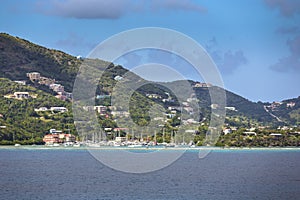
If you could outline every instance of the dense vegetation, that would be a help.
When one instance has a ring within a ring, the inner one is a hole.
[[[0,130],[0,144],[9,144],[13,142],[25,143],[29,144],[34,143],[42,143],[42,138],[52,127],[67,132],[75,133],[75,129],[73,121],[71,106],[71,102],[62,101],[49,94],[30,86],[24,86],[6,79],[0,78],[0,115],[1,113],[0,122],[1,127]],[[38,112],[34,111],[35,108],[46,107],[48,108],[58,106],[68,108],[68,112],[63,113],[59,113],[48,111]],[[4,98],[5,95],[13,94],[15,92],[29,92],[29,94],[37,98],[30,98],[21,100],[12,98]]]

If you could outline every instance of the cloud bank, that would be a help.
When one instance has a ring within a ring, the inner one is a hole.
[[[205,47],[207,51],[210,55],[216,64],[219,69],[222,73],[223,74],[231,74],[240,67],[248,63],[248,61],[242,50],[233,51],[231,50],[227,50],[224,54],[224,51],[217,49],[218,44],[216,39],[214,36],[208,43]]]
[[[271,69],[276,70],[274,71],[284,72],[289,71],[300,72],[300,35],[297,35],[296,37],[287,41],[287,44],[289,48],[290,53],[291,54],[287,56],[279,59],[278,62],[273,65],[271,65]]]
[[[296,14],[300,14],[300,1],[296,0],[265,0],[265,2],[270,8],[275,9],[279,9],[281,15],[285,16],[286,17],[290,17]]]
[[[86,1],[78,0],[52,0],[44,2],[36,2],[36,11],[43,14],[48,15],[64,17],[68,18],[85,19],[117,19],[129,13],[150,12],[173,11],[182,11],[197,12],[201,13],[206,11],[204,7],[190,0],[163,0],[165,1],[157,0],[150,1],[144,0],[137,1],[133,0],[84,0]]]

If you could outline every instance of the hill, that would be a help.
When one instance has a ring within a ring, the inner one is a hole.
[[[26,40],[15,37],[9,35],[4,33],[0,33],[0,77],[7,78],[14,80],[27,80],[26,73],[31,72],[40,72],[43,76],[51,78],[64,85],[66,90],[70,92],[72,91],[73,82],[75,79],[78,69],[80,65],[81,61],[72,56],[60,51],[46,48],[32,43]]]
[[[2,77],[0,91],[0,103],[1,107],[0,112],[0,125],[6,127],[6,129],[0,129],[0,141],[16,139],[29,140],[41,138],[50,128],[54,128],[65,130],[70,129],[76,133],[73,123],[70,101],[63,101],[53,97],[60,93],[50,88],[49,86],[36,81],[29,81],[26,73],[33,72],[38,72],[44,77],[54,80],[56,84],[63,85],[66,91],[71,92],[75,78],[81,64],[89,64],[100,67],[109,66],[97,84],[95,104],[107,107],[106,116],[98,115],[99,121],[102,127],[108,127],[113,128],[117,127],[111,106],[110,97],[116,85],[124,75],[133,82],[147,82],[140,77],[130,72],[121,66],[99,60],[87,59],[78,59],[63,52],[43,47],[22,39],[1,32],[0,37],[0,77]],[[188,100],[192,96],[187,96],[183,81],[175,81],[168,83],[160,83],[148,82],[137,90],[130,98],[130,116],[137,124],[144,125],[148,124],[150,119],[149,112],[154,103],[161,105],[169,119],[165,126],[168,133],[174,131],[179,123],[178,119],[183,114],[189,115],[192,119],[193,115]],[[300,98],[291,99],[280,102],[267,103],[257,102],[252,102],[240,96],[229,91],[226,91],[226,121],[227,126],[242,127],[246,128],[262,126],[269,126],[273,127],[299,124]],[[194,81],[189,81],[199,105],[200,121],[205,122],[210,118],[211,110],[213,106],[210,99],[209,90],[217,90],[221,88],[213,86],[202,85]],[[54,107],[61,106],[68,108],[68,112],[64,113],[40,112],[35,112],[33,108],[46,107]],[[21,100],[3,97],[15,92],[27,92],[36,94],[37,98],[32,98]],[[183,94],[184,99],[177,99],[176,95],[168,88],[173,88],[173,90]],[[22,85],[12,82],[18,80],[26,80],[26,85]],[[184,109],[178,108],[181,106],[178,101],[185,102]]]

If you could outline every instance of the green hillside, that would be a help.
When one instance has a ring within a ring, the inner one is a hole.
[[[65,131],[75,133],[75,129],[72,116],[71,103],[57,99],[53,95],[49,94],[30,86],[24,86],[4,78],[0,78],[0,125],[1,125],[0,132],[0,144],[9,144],[13,141],[23,141],[20,143],[28,143],[26,144],[39,143],[42,141],[42,137],[52,128]],[[37,112],[34,110],[42,107],[46,107],[49,109],[52,107],[65,107],[69,110],[63,113],[48,111]],[[29,92],[30,97],[26,99],[17,99],[10,97],[14,92]]]
[[[32,43],[26,40],[21,39],[17,37],[14,37],[4,33],[0,33],[0,77],[4,77],[13,80],[27,80],[26,73],[31,72],[40,72],[43,76],[51,78],[64,85],[67,91],[72,91],[73,82],[75,79],[78,69],[80,65],[81,61],[72,56],[57,50],[49,49]]]
[[[45,48],[22,39],[1,32],[0,37],[0,79],[0,127],[0,140],[2,144],[20,140],[26,143],[39,143],[44,134],[51,128],[60,129],[66,132],[70,131],[76,135],[73,119],[70,100],[64,101],[54,98],[58,93],[51,90],[48,86],[29,80],[25,73],[38,72],[44,77],[55,79],[55,83],[63,85],[66,91],[72,92],[73,84],[79,68],[81,64],[96,66],[101,70],[108,66],[100,80],[94,80],[97,85],[95,105],[102,105],[108,107],[106,115],[98,115],[100,125],[104,128],[113,128],[117,127],[110,109],[111,103],[110,96],[113,92],[118,81],[118,77],[133,83],[147,83],[136,90],[130,98],[130,116],[135,123],[145,126],[150,122],[149,112],[154,104],[158,104],[163,108],[169,119],[164,126],[167,134],[176,131],[180,122],[179,118],[183,115],[192,118],[197,114],[179,109],[180,102],[187,102],[192,96],[186,92],[186,81],[177,81],[166,83],[156,83],[148,82],[119,65],[95,59],[78,59],[60,51]],[[300,119],[300,97],[283,101],[279,103],[270,103],[252,102],[230,91],[226,91],[226,126],[246,128],[264,126],[275,127],[287,125],[299,125]],[[195,95],[200,108],[200,117],[199,121],[204,122],[204,127],[199,127],[199,132],[205,133],[211,113],[211,103],[209,90],[219,90],[219,87],[193,87],[197,82],[189,81]],[[37,112],[33,110],[42,107],[50,108],[57,106],[67,107],[68,112],[62,113],[49,111]],[[22,99],[6,98],[15,92],[29,92],[34,98]],[[26,80],[26,85],[15,83],[16,80]],[[176,92],[181,94],[184,99],[177,99]],[[187,104],[186,110],[190,109]]]

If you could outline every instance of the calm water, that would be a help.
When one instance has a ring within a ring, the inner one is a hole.
[[[300,150],[216,150],[203,159],[198,159],[198,151],[187,152],[177,161],[168,167],[155,172],[144,174],[129,174],[116,171],[105,166],[96,160],[85,150],[48,149],[50,150],[2,148],[0,152],[0,199],[83,199],[144,199],[223,199],[300,199]]]

